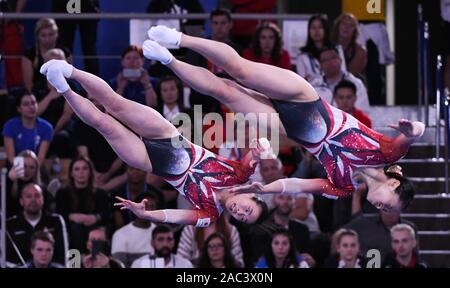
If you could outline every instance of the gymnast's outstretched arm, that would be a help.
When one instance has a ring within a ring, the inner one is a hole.
[[[146,219],[153,222],[170,223],[186,225],[197,225],[201,216],[201,210],[174,209],[155,210],[151,211],[145,210],[146,199],[142,200],[142,202],[138,203],[119,197],[115,198],[121,202],[114,203],[114,206],[118,206],[121,210],[128,209],[134,213],[138,218]]]

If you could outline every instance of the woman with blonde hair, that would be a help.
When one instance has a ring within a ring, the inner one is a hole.
[[[355,16],[350,13],[342,13],[335,21],[331,35],[331,41],[336,45],[341,45],[344,51],[345,61],[347,66],[347,70],[356,76],[361,77],[364,73],[367,62],[367,52],[365,47],[361,46],[358,42],[358,38],[360,34],[359,23]]]
[[[72,59],[70,50],[57,44],[58,34],[58,27],[54,19],[50,18],[42,18],[36,23],[35,30],[35,45],[24,52],[24,56],[22,58],[22,67],[24,84],[27,90],[37,93],[42,90],[47,91],[47,82],[44,76],[38,72],[44,61],[44,56],[50,49],[59,48],[63,50],[68,62],[71,63]]]

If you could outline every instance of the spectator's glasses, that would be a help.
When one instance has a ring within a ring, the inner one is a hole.
[[[222,244],[209,244],[208,243],[207,248],[212,250],[213,249],[222,248],[225,246]]]

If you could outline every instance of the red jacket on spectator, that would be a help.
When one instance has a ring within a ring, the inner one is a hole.
[[[274,63],[273,59],[268,57],[259,56],[256,56],[253,50],[249,48],[247,48],[243,53],[243,57],[247,59],[252,61],[271,65],[290,70],[292,69],[292,66],[289,53],[285,50],[283,49],[279,60],[278,63]]]
[[[268,14],[273,12],[277,2],[276,0],[230,0],[229,3],[233,5],[232,12],[235,13],[255,13]],[[231,34],[237,36],[252,36],[255,32],[258,24],[258,20],[234,20],[233,28]]]
[[[355,108],[354,107],[353,113],[352,115],[359,121],[365,125],[369,128],[372,128],[372,125],[371,120],[367,114],[362,111]]]

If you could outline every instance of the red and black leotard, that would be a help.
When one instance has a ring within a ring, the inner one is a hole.
[[[328,174],[328,178],[335,187],[324,187],[323,195],[330,198],[335,198],[348,196],[356,189],[356,184],[353,179],[353,174],[356,169],[364,167],[380,167],[397,161],[407,153],[409,147],[395,147],[392,139],[374,131],[361,123],[352,116],[330,105],[325,101],[321,99],[311,102],[292,102],[276,100],[272,100],[274,106],[277,111],[289,137],[301,144],[321,162]]]
[[[198,213],[198,218],[196,226],[205,227],[213,223],[222,212],[222,207],[218,202],[213,188],[221,188],[246,183],[251,175],[254,173],[254,169],[244,167],[240,162],[226,159],[219,156],[199,146],[189,142],[183,136],[179,135],[175,137],[164,139],[143,139],[150,157],[153,169],[152,173],[161,177],[179,191],[193,206]]]

